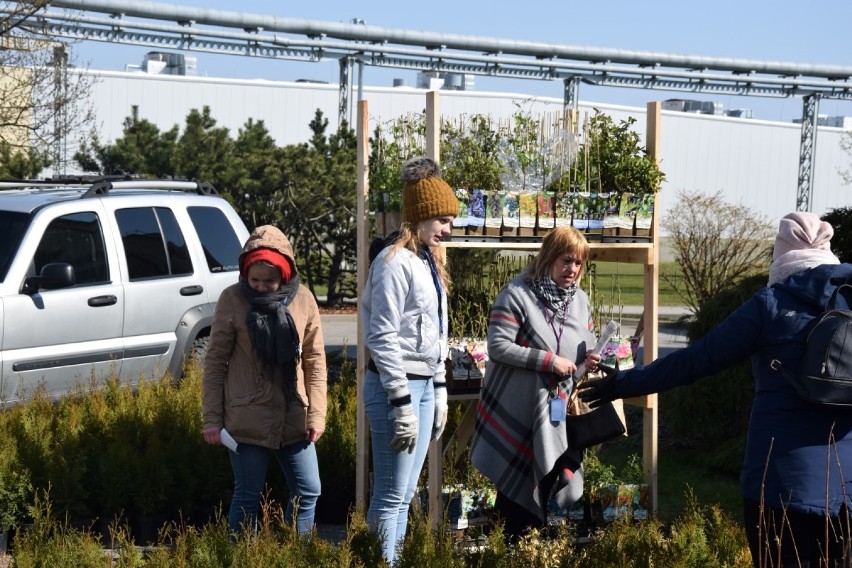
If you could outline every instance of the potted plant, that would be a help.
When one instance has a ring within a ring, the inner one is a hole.
[[[657,163],[640,144],[640,135],[632,128],[637,119],[630,117],[617,123],[611,117],[597,110],[589,119],[584,129],[584,141],[578,153],[576,177],[578,187],[602,206],[591,208],[600,212],[605,218],[614,220],[611,225],[637,235],[636,229],[648,229],[655,196],[665,178]]]
[[[383,236],[388,234],[399,226],[401,218],[402,185],[400,181],[400,172],[403,165],[408,159],[423,154],[425,146],[425,119],[423,115],[409,114],[376,126],[371,143],[371,151],[369,166],[370,205],[376,216],[376,225],[377,233]]]
[[[453,227],[462,228],[461,233],[472,234],[484,234],[489,200],[496,197],[496,192],[501,189],[500,175],[504,168],[498,154],[500,139],[499,133],[495,129],[490,117],[483,115],[474,115],[469,117],[462,116],[455,120],[442,122],[441,143],[441,155],[442,175],[449,185],[456,189],[462,209]],[[497,228],[502,218],[502,211],[499,216],[494,215]]]

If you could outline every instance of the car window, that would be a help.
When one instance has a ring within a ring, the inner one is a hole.
[[[15,257],[23,236],[31,220],[30,214],[7,211],[0,211],[0,282],[4,281],[10,265]]]
[[[108,269],[103,235],[98,215],[93,212],[79,212],[59,217],[50,222],[39,243],[33,259],[35,274],[39,274],[46,263],[67,262],[73,266],[77,285],[91,285],[109,281]]]
[[[214,273],[238,270],[238,260],[243,245],[223,211],[214,207],[196,207],[188,207],[188,212],[203,247],[209,270]]]
[[[129,273],[129,280],[175,276],[193,274],[192,265],[187,246],[174,214],[170,209],[162,207],[141,207],[116,210],[116,218],[120,231]]]
[[[170,271],[172,275],[185,275],[193,273],[192,263],[187,245],[176,218],[171,210],[166,208],[155,208],[162,230],[163,234],[170,266]]]

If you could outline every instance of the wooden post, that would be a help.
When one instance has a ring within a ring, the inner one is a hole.
[[[645,365],[650,363],[658,357],[658,322],[659,308],[658,304],[659,268],[659,219],[661,212],[655,199],[650,232],[652,245],[650,262],[644,266],[644,308],[643,321],[645,328],[643,355]],[[643,411],[643,469],[645,481],[649,486],[651,498],[650,509],[655,514],[658,508],[658,394],[647,395]],[[646,128],[646,148],[649,156],[658,161],[660,156],[661,104],[658,100],[647,103]]]
[[[426,156],[440,163],[440,111],[439,109],[440,95],[439,91],[429,91],[426,95],[425,124],[426,130],[425,134],[426,148]]]
[[[360,100],[357,105],[357,131],[356,214],[357,218],[356,227],[357,297],[361,299],[367,278],[369,265],[368,257],[369,243],[369,212],[367,208],[369,187],[369,154],[368,105],[366,100]],[[366,418],[363,397],[364,370],[367,363],[367,348],[364,340],[360,309],[356,313],[357,337],[356,377],[357,393],[356,430],[356,507],[359,512],[366,512],[369,493],[369,473],[370,445],[369,428]]]

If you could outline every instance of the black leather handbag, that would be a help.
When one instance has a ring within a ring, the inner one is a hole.
[[[626,434],[626,426],[621,416],[612,401],[596,408],[574,414],[570,412],[566,419],[566,426],[569,448],[573,450],[581,450],[598,445]],[[577,408],[581,408],[585,405],[577,405]]]

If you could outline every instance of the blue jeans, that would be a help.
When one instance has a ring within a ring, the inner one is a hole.
[[[276,450],[240,442],[237,453],[229,451],[234,478],[234,492],[228,515],[229,529],[236,534],[245,528],[255,529],[266,476],[269,454],[274,454],[284,474],[290,493],[286,509],[286,519],[288,523],[294,523],[294,510],[297,510],[295,520],[299,535],[309,533],[313,527],[316,504],[321,491],[321,485],[315,445],[305,441],[282,447]]]
[[[395,558],[396,548],[401,544],[406,532],[410,504],[415,493],[419,476],[427,455],[434,419],[434,389],[432,380],[409,380],[408,385],[415,415],[418,420],[418,435],[414,453],[394,451],[389,445],[393,435],[394,420],[392,407],[377,374],[367,370],[364,380],[364,396],[365,412],[370,424],[372,447],[373,482],[371,499],[367,517],[368,526],[382,537],[385,558],[392,564]]]

